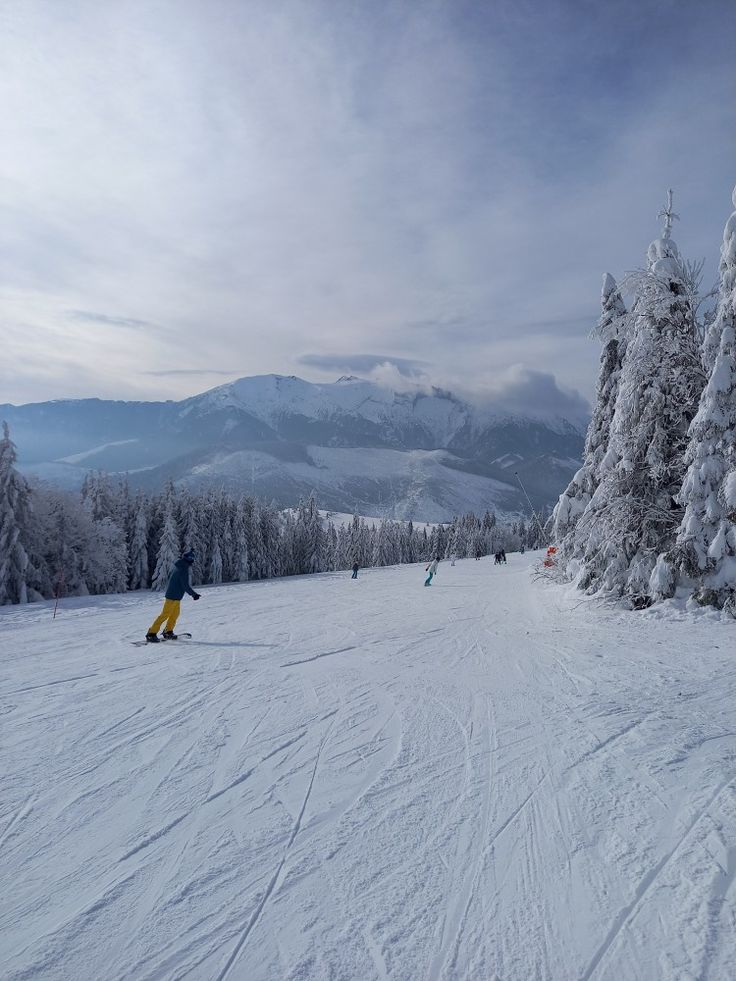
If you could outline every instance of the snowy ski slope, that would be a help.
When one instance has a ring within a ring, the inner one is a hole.
[[[343,573],[206,589],[198,605],[185,601],[180,628],[193,630],[193,640],[138,649],[129,642],[143,635],[160,602],[152,593],[70,601],[54,623],[48,604],[0,612],[0,977],[9,979],[204,979],[208,981],[426,979],[597,981],[734,978],[736,961],[736,637],[734,626],[709,615],[620,613],[530,578],[531,556],[512,555],[506,568],[488,559],[441,565],[434,586],[424,589],[422,566],[364,571],[355,583]]]

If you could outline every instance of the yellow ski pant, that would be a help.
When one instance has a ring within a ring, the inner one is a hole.
[[[158,618],[154,622],[150,628],[149,633],[156,634],[166,621],[166,631],[173,631],[180,613],[180,601],[165,599],[162,611]]]

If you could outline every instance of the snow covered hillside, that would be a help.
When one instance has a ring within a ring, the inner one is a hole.
[[[0,609],[0,774],[0,959],[3,979],[197,978],[213,981],[423,979],[644,981],[732,977],[736,954],[736,668],[732,625],[713,613],[689,616],[663,607],[633,617],[531,580],[529,553],[496,567],[489,559],[442,565],[430,590],[420,566],[316,576],[205,589],[199,604],[184,603],[180,629],[192,629],[193,640],[135,648],[160,605],[160,597],[149,593],[68,601],[55,622],[48,604]]]
[[[367,516],[439,522],[471,510],[482,512],[491,506],[499,515],[529,513],[514,473],[518,470],[536,507],[551,506],[579,467],[586,419],[513,414],[499,407],[472,405],[441,389],[406,394],[349,376],[331,384],[314,384],[292,376],[269,375],[244,378],[180,402],[117,402],[92,399],[61,401],[22,406],[0,405],[0,419],[9,423],[24,471],[65,486],[80,485],[89,469],[129,474],[132,485],[159,491],[169,479],[196,489],[225,487],[233,493],[247,492],[288,508],[315,490],[323,507]]]

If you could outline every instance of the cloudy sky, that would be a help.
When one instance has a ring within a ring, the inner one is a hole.
[[[178,398],[243,375],[277,371],[325,381],[347,372],[393,381],[405,379],[546,404],[576,404],[593,392],[598,353],[587,335],[598,314],[601,277],[607,270],[618,276],[642,263],[668,186],[675,188],[676,240],[688,257],[706,257],[708,284],[716,277],[718,249],[736,175],[736,2],[719,0],[283,0],[2,0],[0,15],[0,403],[65,397]]]

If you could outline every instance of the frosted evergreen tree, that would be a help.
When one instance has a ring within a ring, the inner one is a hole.
[[[468,553],[469,544],[467,531],[467,527],[464,521],[459,521],[456,528],[455,535],[455,547],[454,551],[458,558],[463,558],[467,557]]]
[[[243,500],[241,498],[236,508],[233,525],[233,544],[234,556],[232,574],[235,582],[246,582],[249,577],[249,562],[247,528],[247,516]]]
[[[400,561],[404,563],[412,563],[416,561],[415,542],[415,535],[412,521],[410,520],[403,530],[401,549],[401,556]]]
[[[203,534],[202,502],[201,498],[195,498],[186,489],[180,499],[179,508],[179,530],[181,543],[184,550],[193,550],[195,554],[195,560],[190,569],[190,583],[195,586],[205,581],[205,564],[206,555],[205,542]]]
[[[736,235],[736,211],[726,222],[721,251],[719,296],[716,315],[706,336],[706,345],[718,343],[709,378],[691,427],[686,459],[688,467],[679,496],[685,512],[678,534],[679,559],[683,572],[698,581],[697,599],[719,607],[732,603],[736,592]],[[707,351],[703,358],[707,364],[711,359]],[[736,207],[736,187],[733,192],[733,203]]]
[[[447,542],[445,558],[450,558],[457,555],[457,523],[455,518],[450,525]]]
[[[283,574],[283,566],[284,560],[282,530],[280,516],[277,508],[272,502],[260,507],[259,514],[261,537],[263,544],[263,559],[262,574],[264,578],[276,577]]]
[[[484,531],[489,532],[495,527],[497,523],[497,519],[495,513],[488,510],[487,509],[483,517],[482,524]]]
[[[248,546],[250,561],[250,579],[263,579],[265,562],[263,553],[264,549],[260,518],[260,509],[254,501],[251,502],[250,518],[248,526]]]
[[[211,553],[209,571],[208,582],[214,584],[220,584],[223,580],[223,560],[221,552],[219,540],[216,540]]]
[[[334,571],[339,568],[338,561],[338,535],[337,530],[332,522],[330,522],[326,532],[325,555],[325,567],[326,571]]]
[[[736,217],[732,212],[724,228],[719,267],[718,303],[715,314],[706,327],[703,348],[703,360],[706,371],[711,372],[720,351],[723,330],[728,326],[734,327],[733,297],[736,286]],[[732,202],[736,208],[736,187],[732,193]]]
[[[88,473],[85,477],[82,488],[82,500],[89,511],[94,521],[101,521],[106,518],[114,519],[118,518],[115,498],[107,474],[99,471]]]
[[[688,271],[670,234],[674,217],[669,192],[667,208],[660,214],[665,220],[663,235],[649,246],[647,269],[628,276],[636,295],[613,418],[607,455],[615,462],[606,469],[590,503],[591,521],[584,517],[587,548],[579,583],[628,595],[636,606],[648,603],[653,592],[659,595],[673,586],[670,571],[657,562],[658,555],[672,546],[681,514],[676,498],[682,482],[688,426],[695,414],[704,382]],[[651,581],[657,563],[657,577]]]
[[[49,575],[52,596],[84,596],[90,593],[87,577],[90,565],[91,551],[97,544],[92,533],[93,525],[88,513],[79,500],[62,491],[51,491],[45,503],[47,511],[47,544],[45,559]]]
[[[608,273],[604,275],[601,297],[602,312],[595,332],[603,344],[594,411],[588,428],[583,455],[583,465],[575,474],[558,501],[553,513],[552,538],[563,551],[562,560],[573,557],[577,551],[571,535],[592,497],[600,481],[609,444],[610,433],[622,364],[625,353],[627,312],[614,277]]]
[[[281,575],[293,575],[296,571],[294,552],[295,521],[292,511],[287,511],[283,516],[280,532],[281,542]]]
[[[304,554],[304,571],[308,573],[315,573],[322,569],[324,542],[324,534],[322,523],[314,493],[312,493],[303,509],[300,509],[300,519],[303,524]]]
[[[112,518],[123,532],[128,543],[132,540],[135,517],[135,503],[132,498],[128,481],[126,477],[119,481],[114,494]]]
[[[369,567],[372,563],[372,557],[375,539],[377,532],[376,525],[373,523],[369,525],[367,520],[362,520],[361,525],[360,539],[361,545],[361,551],[360,566]]]
[[[129,588],[133,590],[144,589],[149,586],[148,535],[148,509],[144,499],[140,494],[134,505],[134,515],[133,526],[129,550]]]
[[[520,546],[524,548],[528,547],[529,542],[528,531],[525,520],[522,516],[519,523],[518,530],[520,542]]]
[[[166,490],[163,504],[162,525],[158,550],[151,588],[156,591],[160,591],[166,588],[171,571],[175,562],[179,559],[181,552],[177,520],[175,494],[173,486],[170,482]]]
[[[26,481],[15,468],[17,453],[15,445],[12,441],[7,423],[3,422],[3,437],[0,441],[0,605],[15,603],[26,603],[28,599],[28,581],[30,561],[25,544],[30,533],[30,490]]]
[[[106,517],[99,521],[91,520],[88,516],[87,540],[85,550],[85,579],[89,592],[95,594],[106,594],[126,591],[128,580],[128,552],[124,532],[112,518]]]
[[[361,539],[362,533],[362,523],[358,515],[354,514],[351,521],[349,533],[350,543],[351,558],[353,562],[357,561],[361,565],[363,564],[361,550],[362,543]]]
[[[222,582],[233,582],[234,576],[235,553],[233,545],[233,524],[235,513],[235,505],[232,499],[223,491],[220,496],[220,520],[222,524],[222,533],[220,537],[220,551],[222,555]]]
[[[223,579],[223,539],[227,525],[226,520],[226,512],[223,495],[212,492],[207,495],[206,505],[204,509],[205,519],[204,533],[206,537],[205,572],[205,581],[209,583],[220,583]]]
[[[341,526],[337,531],[337,556],[336,560],[338,569],[346,569],[353,565],[354,560],[351,545],[350,531],[347,527]]]
[[[380,524],[374,545],[373,566],[387,566],[395,564],[398,560],[396,543],[393,537],[393,525],[384,518]]]

